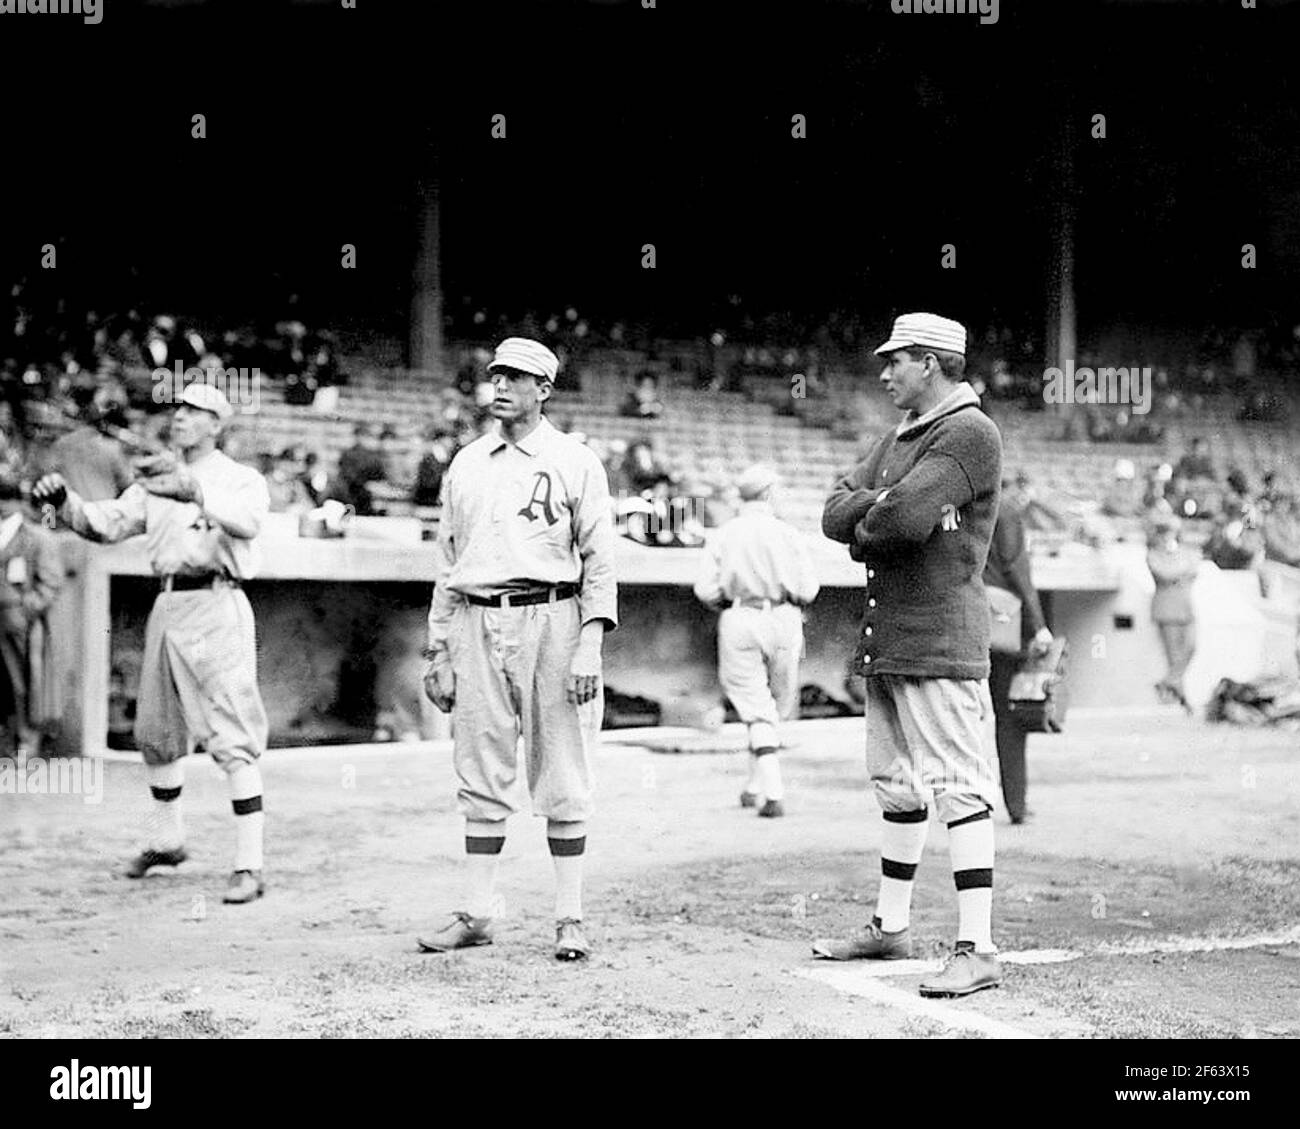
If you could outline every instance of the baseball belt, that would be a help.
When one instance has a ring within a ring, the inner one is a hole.
[[[737,597],[731,601],[731,607],[742,607],[766,610],[780,607],[792,601],[763,599],[743,597]]]
[[[219,584],[234,587],[241,587],[241,582],[223,571],[194,574],[167,574],[160,577],[160,588],[162,592],[187,591],[212,588]]]
[[[529,590],[505,591],[489,596],[466,595],[466,599],[470,604],[487,607],[517,607],[558,601],[576,597],[582,589],[579,584],[567,582],[551,587]]]

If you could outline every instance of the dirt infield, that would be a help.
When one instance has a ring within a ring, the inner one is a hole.
[[[273,752],[266,758],[268,897],[249,907],[221,905],[232,833],[224,780],[206,760],[191,764],[186,793],[191,860],[176,872],[129,883],[112,872],[132,851],[148,795],[138,763],[108,763],[102,804],[67,795],[0,795],[0,1034],[11,1036],[796,1036],[958,1036],[994,1032],[1054,1037],[1300,1035],[1300,766],[1294,733],[1212,728],[1169,711],[1075,715],[1068,736],[1030,739],[1032,822],[1016,828],[999,819],[995,935],[1004,953],[1065,949],[1058,963],[1008,964],[1002,989],[932,1006],[914,993],[919,970],[873,980],[870,969],[812,961],[809,940],[857,927],[871,914],[879,823],[863,774],[860,719],[793,726],[786,761],[789,817],[766,822],[737,807],[741,754],[662,755],[609,736],[600,757],[600,810],[591,827],[587,916],[596,950],[587,966],[560,965],[551,958],[551,874],[540,820],[514,819],[500,872],[508,910],[493,946],[439,957],[415,952],[413,933],[458,903],[461,838],[447,748],[432,744]],[[934,826],[919,875],[913,921],[920,959],[943,955],[957,921],[944,830]],[[807,978],[831,967],[854,979],[850,987]]]

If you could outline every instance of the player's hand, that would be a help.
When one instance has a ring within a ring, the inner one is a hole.
[[[38,506],[51,505],[56,508],[61,508],[67,497],[67,486],[63,476],[55,472],[42,476],[32,487],[31,495],[33,500]]]
[[[197,502],[201,500],[201,489],[194,475],[185,466],[178,466],[170,472],[144,477],[138,480],[141,486],[148,492],[157,496],[170,498],[182,502]]]
[[[1029,647],[1029,652],[1032,657],[1041,657],[1048,652],[1054,640],[1053,636],[1048,628],[1042,627],[1031,640]]]
[[[448,658],[443,657],[429,661],[423,678],[425,694],[438,710],[444,713],[450,713],[454,707],[455,697],[455,677]]]
[[[596,647],[579,644],[572,659],[568,681],[566,687],[566,700],[571,704],[580,705],[585,704],[595,699],[599,691],[602,666],[600,650]]]
[[[132,466],[136,477],[142,479],[171,474],[175,472],[181,464],[175,453],[169,450],[133,459]]]

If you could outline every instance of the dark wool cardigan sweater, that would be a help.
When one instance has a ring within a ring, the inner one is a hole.
[[[826,537],[848,544],[853,558],[866,564],[867,580],[863,621],[854,662],[855,672],[868,676],[888,674],[935,678],[982,679],[989,677],[990,612],[982,578],[993,533],[1000,495],[1002,444],[996,425],[978,408],[978,396],[963,382],[935,409],[920,418],[909,415],[900,428],[877,439],[857,468],[836,483],[824,509],[822,527]]]

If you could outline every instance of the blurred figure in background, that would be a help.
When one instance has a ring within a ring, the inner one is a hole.
[[[64,574],[59,551],[52,537],[38,524],[28,519],[18,480],[12,473],[0,470],[0,714],[5,720],[4,751],[20,761],[40,752],[42,730],[58,719],[60,706],[51,668],[51,639],[46,614],[62,586]]]
[[[368,488],[368,483],[384,481],[386,474],[386,464],[380,451],[376,428],[371,425],[359,425],[354,431],[354,445],[341,454],[333,494],[338,501],[352,505],[357,515],[371,515],[374,511],[371,494]]]
[[[105,385],[74,388],[73,399],[83,423],[56,440],[41,461],[41,473],[61,472],[71,488],[88,501],[115,499],[130,485],[132,478],[130,464],[121,444],[107,436],[102,429],[105,425],[127,428],[125,392],[119,386]]]
[[[740,797],[741,807],[758,807],[758,815],[768,818],[783,816],[784,789],[777,756],[780,740],[778,723],[797,714],[799,688],[798,668],[803,648],[802,608],[811,603],[820,589],[815,570],[803,536],[776,516],[772,505],[779,478],[773,469],[758,464],[747,469],[737,482],[742,512],[718,531],[703,555],[694,593],[702,603],[721,612],[718,629],[719,681],[748,731],[749,777]]]
[[[1147,564],[1156,584],[1152,604],[1152,618],[1159,632],[1166,659],[1167,671],[1156,685],[1156,693],[1163,703],[1175,701],[1191,714],[1192,709],[1186,698],[1183,680],[1196,648],[1196,627],[1191,592],[1200,564],[1199,556],[1181,542],[1181,522],[1175,515],[1158,515],[1153,525],[1148,544]]]
[[[1020,599],[1022,645],[1032,655],[1042,655],[1054,640],[1044,618],[1039,596],[1032,582],[1030,567],[1031,563],[1021,512],[1015,503],[1016,487],[1013,478],[1003,483],[1003,491],[983,578],[986,587],[996,587],[1012,592]],[[1030,814],[1027,805],[1026,733],[1016,723],[1010,711],[1009,694],[1012,679],[1021,662],[1021,654],[1005,654],[991,651],[990,692],[994,706],[996,742],[1004,801],[1012,824],[1022,824]]]

